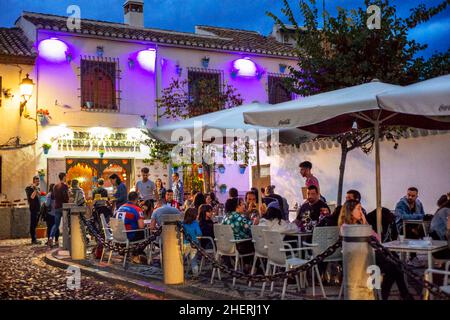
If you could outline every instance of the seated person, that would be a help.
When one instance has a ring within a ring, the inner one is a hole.
[[[286,232],[294,232],[298,231],[298,226],[294,223],[290,223],[283,219],[282,214],[280,209],[274,207],[269,206],[264,217],[260,220],[258,225],[267,227],[267,230],[279,232],[281,233]]]
[[[180,209],[180,204],[176,201],[174,199],[174,193],[172,189],[168,189],[165,194],[164,206],[172,207],[178,209]]]
[[[185,210],[184,217],[183,228],[185,236],[183,240],[184,247],[183,248],[183,252],[184,256],[190,260],[191,264],[192,272],[194,276],[198,276],[199,270],[197,260],[197,249],[193,246],[189,240],[199,245],[198,237],[203,235],[199,225],[197,218],[197,210],[194,208],[189,208]]]
[[[284,212],[283,202],[283,198],[279,195],[274,193],[275,186],[271,185],[266,187],[265,188],[265,196],[264,198],[274,199],[278,201],[279,206],[282,213]],[[269,204],[267,203],[266,203],[267,205]]]
[[[162,218],[161,216],[165,214],[176,214],[181,215],[181,211],[174,207],[163,205],[161,206],[156,208],[152,214],[152,215],[149,227],[153,230],[158,228],[162,226]]]
[[[418,189],[415,187],[410,187],[407,191],[407,195],[402,198],[396,205],[395,209],[396,223],[399,234],[405,235],[405,238],[416,239],[423,237],[423,231],[421,226],[413,225],[407,225],[407,230],[403,230],[403,220],[422,220],[425,214],[422,204],[418,198]]]
[[[393,213],[388,209],[383,207],[382,210],[382,234],[381,236],[382,242],[387,242],[397,240],[398,236],[398,232],[395,223],[395,217]],[[377,225],[377,210],[375,209],[367,214],[366,217],[367,221],[372,227],[375,232],[378,232]]]
[[[198,218],[200,229],[202,233],[202,235],[206,237],[210,237],[213,239],[215,238],[214,233],[214,223],[212,219],[213,215],[214,215],[213,208],[210,204],[204,204],[199,207]],[[201,242],[201,246],[206,249],[210,249],[212,246],[211,242],[207,239],[202,239]]]
[[[337,226],[338,222],[338,220],[342,207],[342,205],[338,205],[335,209],[331,216],[328,217],[324,223],[328,226]],[[359,191],[353,189],[349,189],[351,190],[348,190],[345,197],[345,201],[354,200],[361,202],[361,195]],[[364,215],[366,215],[367,214],[365,209],[363,207],[362,209]]]
[[[450,214],[450,200],[447,200],[447,195],[442,195],[439,200],[437,204],[439,208],[434,215],[431,221],[430,230],[430,235],[433,239],[438,240],[447,240],[447,234],[446,236],[447,230],[448,218]]]
[[[128,201],[119,208],[115,213],[115,218],[123,220],[125,225],[126,230],[143,230],[141,231],[131,232],[127,232],[127,236],[130,241],[136,241],[141,240],[145,238],[144,227],[145,229],[144,220],[144,216],[143,212],[141,208],[137,206],[139,200],[139,196],[137,192],[130,192],[128,195]]]
[[[376,264],[380,267],[381,271],[384,275],[381,285],[381,294],[383,300],[387,300],[389,297],[391,289],[394,283],[396,283],[402,300],[412,300],[413,298],[411,294],[410,294],[406,285],[403,273],[400,271],[396,265],[384,257],[382,253],[376,252],[375,255]],[[366,218],[362,212],[362,208],[360,203],[354,200],[346,201],[342,207],[338,223],[341,228],[341,233],[343,224],[367,224]],[[378,237],[378,236],[373,230],[373,236]]]
[[[307,201],[298,209],[297,216],[294,222],[299,228],[302,231],[311,231],[313,227],[319,220],[322,208],[326,208],[329,212],[330,210],[327,204],[320,199],[320,195],[318,190],[315,185],[310,185],[307,190]]]

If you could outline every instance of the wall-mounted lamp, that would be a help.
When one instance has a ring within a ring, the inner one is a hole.
[[[71,55],[68,50],[68,46],[62,41],[54,37],[52,38],[43,40],[39,43],[38,48],[39,56],[46,60],[56,63],[58,63],[66,61],[71,62]]]
[[[21,96],[23,100],[20,105],[20,115],[21,117],[23,113],[26,105],[30,98],[31,98],[34,86],[34,82],[29,78],[29,73],[28,75],[27,73],[26,78],[22,79],[21,83],[20,84],[20,90]]]
[[[96,49],[96,53],[97,57],[101,58],[102,56],[103,58],[104,51],[104,47],[102,46],[97,46]]]
[[[179,64],[178,62],[175,67],[175,71],[178,76],[181,76],[182,75],[182,71],[183,69]]]
[[[128,67],[131,69],[133,69],[135,65],[135,60],[131,58],[128,58]]]
[[[150,49],[138,51],[137,58],[136,58],[141,67],[145,70],[150,72],[154,72],[155,71],[156,51],[154,48],[148,48]]]
[[[13,96],[12,92],[11,94],[11,89],[7,88],[9,89],[4,88],[2,91],[3,95],[6,99],[12,98]]]

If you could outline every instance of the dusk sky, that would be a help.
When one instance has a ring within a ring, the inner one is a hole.
[[[145,0],[144,14],[146,27],[157,28],[189,32],[194,32],[194,25],[207,25],[254,30],[266,35],[270,33],[274,21],[265,14],[267,10],[281,15],[282,0]],[[94,19],[117,22],[123,22],[123,12],[122,5],[125,0],[17,0],[0,0],[0,27],[11,27],[22,11],[26,11],[66,15],[66,8],[72,4],[80,6],[82,18]],[[410,37],[422,43],[427,43],[430,47],[422,54],[427,57],[435,51],[446,51],[450,46],[450,7],[429,22],[421,25],[410,33]],[[408,15],[410,8],[414,7],[421,3],[429,5],[440,3],[442,0],[394,0],[390,2],[397,6],[399,15],[404,17]],[[336,7],[355,8],[364,4],[364,0],[326,0],[326,8],[332,14],[336,13]],[[297,0],[290,0],[293,7],[298,9]]]

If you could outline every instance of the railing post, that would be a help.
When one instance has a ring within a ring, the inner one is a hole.
[[[182,220],[181,214],[161,214],[162,226],[162,247],[164,279],[165,284],[184,284],[184,266],[181,246],[183,245],[183,237],[181,233],[178,237],[177,223]]]
[[[375,264],[374,252],[368,241],[370,236],[372,235],[372,229],[370,225],[350,225],[344,224],[342,228],[342,233],[343,239],[342,243],[343,251],[343,273],[344,295],[344,300],[375,300],[374,291],[368,285],[369,274],[367,272],[368,267]]]
[[[82,231],[82,227],[79,215],[86,213],[86,207],[73,207],[70,211],[71,235],[71,256],[72,260],[81,260],[85,259],[86,255],[85,238],[84,240],[85,235]]]
[[[62,222],[62,226],[63,232],[62,231],[63,239],[63,248],[64,250],[68,250],[70,252],[71,248],[70,241],[71,243],[70,236],[69,228],[70,210],[71,208],[75,207],[75,203],[64,203],[63,206]]]

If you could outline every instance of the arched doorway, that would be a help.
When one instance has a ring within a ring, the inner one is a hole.
[[[92,166],[89,163],[79,162],[70,167],[67,171],[67,182],[75,179],[79,181],[79,185],[85,193],[86,197],[89,197],[90,194],[92,194],[92,191],[95,186],[94,183],[95,183],[94,178],[98,175],[98,171]]]

